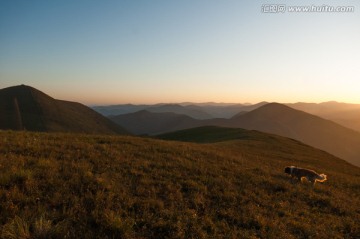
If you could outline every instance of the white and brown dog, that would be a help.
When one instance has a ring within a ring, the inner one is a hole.
[[[323,174],[319,174],[312,170],[308,169],[300,168],[293,166],[288,166],[290,167],[285,167],[285,173],[289,174],[291,177],[295,177],[296,178],[300,181],[304,178],[308,179],[306,180],[314,184],[317,182],[323,182],[327,180],[327,175]]]

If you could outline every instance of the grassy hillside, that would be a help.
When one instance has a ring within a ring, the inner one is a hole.
[[[79,103],[59,100],[57,100],[32,87],[22,85],[0,89],[0,129],[24,130],[52,132],[74,132],[83,133],[106,134],[125,134],[126,131],[105,117],[86,106]]]
[[[239,131],[232,135],[244,134],[249,136],[208,144],[177,142],[126,136],[106,136],[0,131],[0,238],[316,238],[356,238],[360,233],[360,169],[321,151],[289,139],[257,132]],[[287,164],[311,168],[328,175],[329,180],[323,184],[309,185],[292,182],[282,171]],[[215,136],[209,135],[212,141],[218,141]]]
[[[162,134],[155,137],[159,139],[181,141],[187,142],[208,143],[213,143],[226,141],[237,140],[260,140],[265,141],[265,140],[269,141],[276,138],[282,139],[282,137],[276,137],[275,135],[267,134],[258,131],[252,130],[247,130],[239,128],[229,128],[213,126],[204,126],[195,128],[182,130],[163,134]]]

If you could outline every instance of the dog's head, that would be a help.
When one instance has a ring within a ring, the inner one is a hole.
[[[293,171],[293,170],[295,167],[296,166],[291,166],[289,167],[285,167],[284,172],[291,175]]]

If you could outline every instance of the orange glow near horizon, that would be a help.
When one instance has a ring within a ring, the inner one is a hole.
[[[300,13],[268,14],[260,12],[263,3],[256,1],[232,1],[225,3],[221,1],[168,1],[151,3],[145,7],[138,3],[117,1],[107,4],[97,1],[91,3],[87,1],[73,2],[65,8],[48,0],[25,5],[22,1],[6,1],[1,9],[0,60],[0,88],[23,84],[32,86],[55,98],[83,103],[89,105],[120,104],[128,103],[139,104],[152,104],[166,102],[198,102],[255,103],[263,101],[274,102],[313,102],[336,101],[360,104],[360,47],[359,14],[360,2],[352,1],[356,10],[351,13]]]

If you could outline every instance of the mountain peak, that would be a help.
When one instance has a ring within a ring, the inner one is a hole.
[[[272,103],[268,103],[257,108],[245,114],[249,116],[251,115],[256,116],[254,115],[271,116],[282,116],[290,114],[293,114],[300,111],[294,109],[285,105],[278,103],[274,102]],[[236,115],[231,119],[236,119],[244,116],[244,113],[240,113]]]
[[[274,102],[269,103],[265,104],[258,108],[259,109],[292,109],[292,108],[280,103]]]
[[[106,118],[80,103],[57,100],[30,86],[23,85],[16,86],[0,89],[0,129],[22,130],[39,131],[53,131],[91,133],[101,133],[105,134],[126,133],[123,129]]]
[[[20,85],[12,86],[1,89],[4,90],[10,90],[14,91],[19,90],[31,90],[40,91],[35,88],[31,86],[23,84]]]

